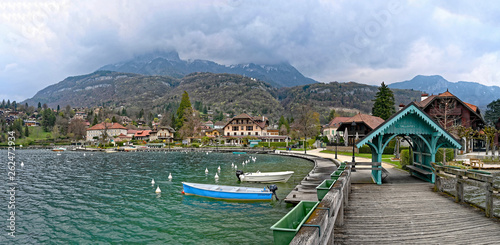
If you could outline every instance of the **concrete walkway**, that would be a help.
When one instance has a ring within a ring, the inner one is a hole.
[[[383,184],[388,183],[407,183],[410,181],[417,183],[423,182],[415,177],[410,177],[409,173],[403,170],[397,168],[393,165],[382,162],[382,167],[386,169],[389,173],[388,177],[384,179]],[[371,177],[371,171],[362,170],[362,171],[351,172],[351,183],[356,184],[363,184],[374,183]],[[321,149],[317,149],[313,150],[307,151],[307,154],[329,159],[334,159],[336,154],[326,153],[320,153]],[[350,162],[352,161],[352,156],[338,155],[338,159],[341,163],[345,161]],[[355,161],[360,162],[371,162],[371,159],[360,157],[355,157]],[[358,168],[363,168],[361,167],[355,167]]]

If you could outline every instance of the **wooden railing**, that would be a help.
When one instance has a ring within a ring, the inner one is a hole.
[[[298,232],[290,243],[299,245],[308,244],[333,244],[334,236],[334,226],[343,226],[344,222],[344,209],[348,204],[348,198],[351,188],[351,171],[350,166],[347,166],[343,173],[333,186],[332,188],[325,196],[306,222]]]
[[[482,171],[457,169],[453,167],[433,164],[433,166],[436,176],[435,186],[434,187],[435,191],[445,192],[455,197],[455,201],[461,203],[467,202],[476,206],[481,207],[481,205],[465,199],[464,186],[467,185],[482,188],[485,190],[485,203],[484,207],[485,215],[488,217],[500,216],[494,213],[494,197],[498,198],[500,189],[498,186],[494,186],[494,180],[497,175]],[[454,186],[447,181],[447,180],[451,178],[455,180]]]

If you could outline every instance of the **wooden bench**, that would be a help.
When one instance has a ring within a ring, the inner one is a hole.
[[[483,166],[484,166],[482,161],[479,159],[470,159],[470,166],[473,168],[483,168]]]
[[[433,173],[424,169],[417,167],[414,165],[406,165],[406,169],[407,167],[410,171],[410,173],[413,171],[418,172],[425,175],[432,175]],[[422,166],[430,168],[430,167],[420,164],[418,165],[422,165]]]

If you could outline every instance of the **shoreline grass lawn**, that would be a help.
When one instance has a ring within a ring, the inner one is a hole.
[[[395,156],[391,154],[383,154],[382,157],[382,162],[386,163],[391,164],[400,169],[402,169],[400,161],[392,161],[391,158]],[[366,158],[371,159],[372,157],[371,153],[355,153],[355,156],[358,157],[362,157]],[[338,151],[337,154],[339,155],[352,156],[352,153],[348,152],[342,152]],[[325,150],[319,152],[323,153],[334,154],[335,154],[335,151]]]

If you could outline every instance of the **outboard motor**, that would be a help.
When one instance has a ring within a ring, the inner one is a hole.
[[[274,184],[269,186],[268,187],[268,188],[273,194],[276,198],[277,201],[279,201],[278,197],[277,196],[276,192],[278,189],[278,187]]]
[[[241,181],[240,175],[243,175],[245,173],[241,170],[237,170],[236,173],[236,175],[239,181]]]

